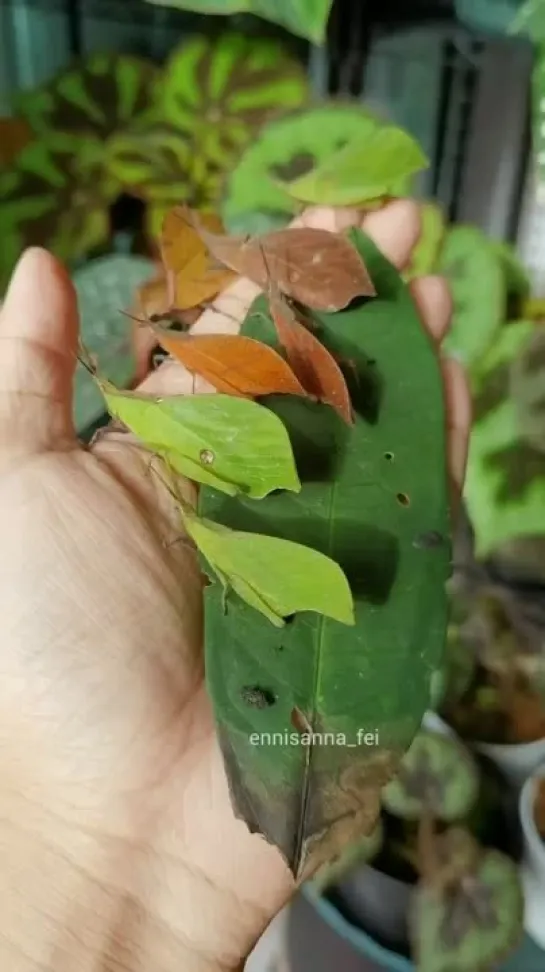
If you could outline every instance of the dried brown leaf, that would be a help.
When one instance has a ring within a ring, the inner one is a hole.
[[[298,320],[296,314],[276,287],[271,283],[269,291],[269,306],[280,343],[285,350],[288,362],[307,393],[334,408],[347,424],[352,424],[354,420],[349,391],[342,370],[330,352],[306,326]]]
[[[271,278],[285,296],[316,310],[335,312],[342,309],[357,297],[376,295],[376,291],[361,257],[348,239],[339,234],[317,228],[295,228],[275,231],[256,238],[222,235],[209,231],[197,216],[190,214],[195,226],[210,252],[217,260],[237,273],[250,279],[265,291]]]
[[[170,289],[171,305],[178,310],[185,310],[197,307],[211,300],[236,279],[236,273],[222,265],[218,267],[209,255],[207,244],[201,232],[197,230],[185,207],[175,207],[164,218],[161,236],[161,253]],[[222,226],[221,222],[215,215],[206,213],[198,216],[199,227],[221,234]]]
[[[254,339],[240,335],[191,335],[177,334],[154,328],[157,339],[163,348],[191,372],[204,378],[220,392],[241,397],[251,398],[272,394],[289,394],[307,397],[307,393],[287,362],[273,349]]]

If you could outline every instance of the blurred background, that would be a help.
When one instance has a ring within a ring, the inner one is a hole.
[[[277,184],[305,174],[346,142],[373,116],[407,129],[430,161],[407,187],[426,204],[420,272],[445,272],[452,285],[455,318],[449,348],[467,365],[474,401],[474,421],[463,513],[455,547],[451,621],[445,663],[436,676],[430,708],[438,715],[426,730],[443,743],[421,743],[417,791],[423,780],[446,787],[441,823],[459,822],[481,848],[496,848],[508,862],[497,878],[482,877],[488,905],[462,909],[445,945],[442,913],[426,912],[427,927],[434,927],[421,972],[495,971],[545,972],[545,816],[539,778],[545,755],[545,186],[545,0],[245,0],[23,0],[0,0],[0,298],[21,249],[33,243],[49,248],[69,265],[79,294],[84,342],[111,381],[129,387],[157,362],[156,350],[120,310],[133,311],[160,271],[157,241],[165,215],[180,202],[218,215],[230,231],[257,232],[285,224],[297,209]],[[407,969],[416,967],[407,916],[418,878],[413,820],[401,798],[384,802],[380,831],[303,892],[278,920],[250,960],[252,972]],[[78,430],[86,438],[104,421],[102,402],[88,374],[78,369],[75,410]],[[518,895],[524,895],[524,916],[516,923]]]

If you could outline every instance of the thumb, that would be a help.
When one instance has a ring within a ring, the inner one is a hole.
[[[30,248],[22,255],[15,269],[0,314],[0,444],[28,453],[74,445],[75,437],[72,415],[73,382],[75,370],[79,326],[76,295],[67,272],[52,255],[38,248]]]

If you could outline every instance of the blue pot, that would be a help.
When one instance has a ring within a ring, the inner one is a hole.
[[[393,972],[415,972],[415,966],[409,959],[380,945],[363,931],[346,920],[334,905],[328,899],[321,896],[309,884],[304,886],[302,894],[306,905],[310,906],[317,916],[327,927],[330,939],[341,939],[343,952],[352,960],[344,959],[338,963],[343,969],[382,970]],[[526,935],[521,946],[501,968],[498,972],[545,972],[545,953]],[[302,972],[292,958],[294,947],[288,940],[289,952],[288,961],[292,972]],[[297,938],[298,914],[296,905],[294,909],[293,929],[287,940]],[[307,913],[305,935],[317,939],[317,923],[314,932],[309,923],[310,917]],[[313,968],[318,972],[321,964],[310,961],[307,967]],[[310,940],[299,950],[308,952],[311,946]],[[321,941],[318,948],[323,954],[327,950]],[[299,916],[303,915],[303,910],[299,909]]]

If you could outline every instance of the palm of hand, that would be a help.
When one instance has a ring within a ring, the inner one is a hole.
[[[110,432],[90,451],[78,447],[70,425],[71,387],[77,327],[73,293],[59,267],[43,253],[34,251],[21,264],[2,313],[0,484],[0,527],[4,543],[0,599],[5,634],[0,692],[0,750],[6,784],[0,791],[0,836],[10,853],[0,884],[0,900],[21,971],[55,948],[62,955],[79,946],[65,925],[75,907],[84,935],[88,969],[128,968],[170,969],[179,966],[182,953],[198,967],[234,967],[292,888],[291,878],[276,852],[234,819],[203,681],[201,646],[201,579],[194,557],[184,544],[172,542],[181,533],[173,502],[139,448],[123,435]],[[406,261],[418,231],[414,211],[406,202],[370,219],[367,228],[398,265]],[[451,464],[454,477],[461,479],[468,419],[467,398],[461,377],[450,370],[447,388],[453,421]],[[449,307],[443,286],[433,279],[414,292],[428,327],[440,338],[447,326]],[[189,390],[187,376],[170,364],[150,378],[148,385],[166,391]],[[232,316],[222,320],[209,314],[200,322],[202,330],[233,329]],[[34,916],[51,886],[56,890],[46,922],[36,922]],[[252,289],[241,283],[234,288],[242,306],[252,299]],[[22,852],[29,867],[15,878]],[[13,905],[13,881],[19,881],[19,904]],[[327,226],[331,213],[310,217]]]

